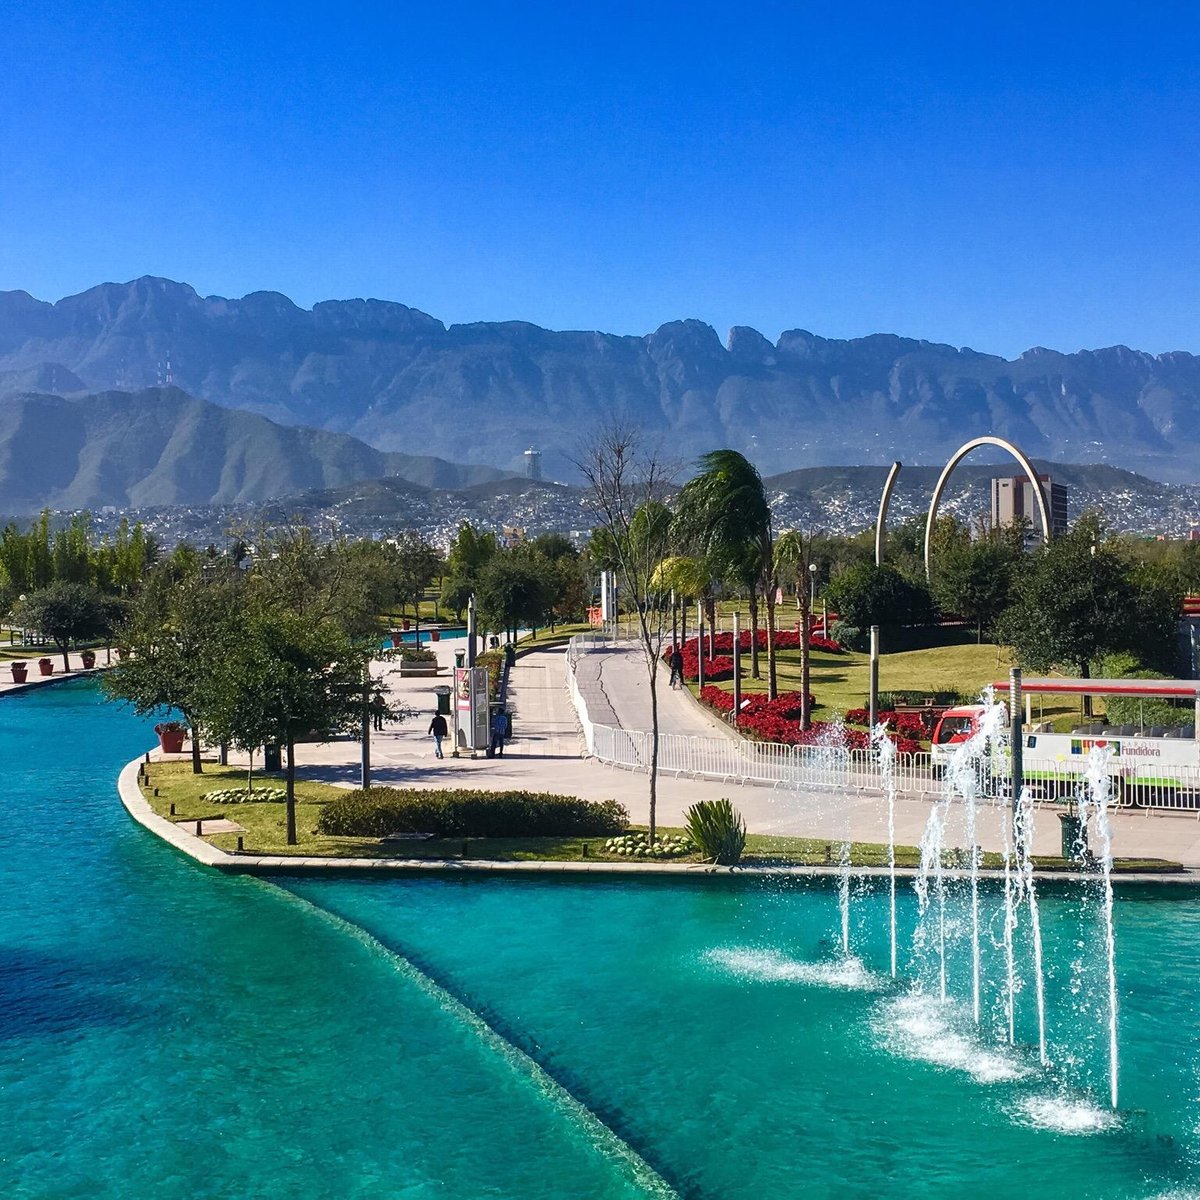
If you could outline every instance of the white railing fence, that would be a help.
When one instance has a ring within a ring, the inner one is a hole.
[[[717,735],[710,737],[663,733],[659,735],[658,769],[665,774],[804,790],[827,789],[860,794],[881,793],[885,787],[877,755],[869,749],[849,749],[833,755],[824,748],[758,742]],[[592,722],[575,674],[582,656],[596,650],[616,648],[615,638],[591,633],[573,636],[567,648],[567,686],[582,729],[588,754],[607,765],[630,770],[649,770],[652,753],[652,733]],[[1200,767],[1172,767],[1169,780],[1142,770],[1113,773],[1115,797],[1119,806],[1200,813]],[[1069,803],[1083,780],[1083,765],[1026,763],[1026,779],[1039,805]],[[897,756],[893,767],[897,793],[911,798],[942,794],[943,781],[928,752]],[[991,803],[1009,803],[1010,791],[1007,775],[994,775],[980,789]]]

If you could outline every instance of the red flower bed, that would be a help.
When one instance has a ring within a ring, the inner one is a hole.
[[[711,657],[706,659],[704,673],[705,681],[733,679],[733,633],[719,633],[705,636],[704,649]],[[685,680],[697,680],[699,653],[697,639],[693,637],[686,640],[681,647],[684,663],[683,668]],[[778,630],[775,635],[776,650],[799,649],[801,635],[796,631]],[[836,641],[814,634],[810,638],[810,647],[833,653],[843,653],[843,648]],[[751,647],[751,632],[747,630],[740,632],[739,642],[742,654],[749,654]],[[766,630],[758,630],[756,639],[760,650],[766,650]],[[670,644],[663,652],[663,660],[669,662],[674,646]]]
[[[888,731],[910,739],[921,740],[927,737],[925,728],[919,717],[912,713],[901,714],[888,710],[877,712],[877,721],[884,723]],[[847,724],[865,726],[869,724],[869,711],[865,708],[854,708],[846,711],[844,719]]]
[[[812,721],[807,732],[800,729],[800,694],[793,692],[782,694],[773,701],[758,693],[745,697],[738,722],[738,729],[751,739],[788,745],[822,745],[829,736],[830,722]],[[700,693],[701,701],[719,713],[730,713],[733,706],[733,696],[724,689],[706,686]],[[869,745],[869,734],[863,729],[844,728],[845,746],[851,749],[866,749]],[[921,752],[921,744],[912,737],[901,735],[895,738],[898,753],[911,754]]]

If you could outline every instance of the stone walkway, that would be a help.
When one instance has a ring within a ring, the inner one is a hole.
[[[19,692],[33,686],[40,686],[66,678],[90,674],[108,665],[108,657],[103,649],[97,652],[97,665],[91,673],[84,670],[81,656],[76,652],[71,652],[68,657],[71,669],[68,673],[63,670],[62,652],[32,649],[24,660],[27,664],[27,680],[23,685],[13,682],[10,666],[12,660],[0,660],[0,695],[10,692]],[[54,669],[52,676],[43,676],[39,673],[38,660],[43,657],[51,658]],[[114,653],[111,661],[117,661]]]

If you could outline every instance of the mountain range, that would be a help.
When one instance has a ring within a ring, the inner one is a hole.
[[[503,472],[482,465],[462,466],[434,457],[381,451],[346,435],[306,428],[282,426],[256,414],[227,409],[190,396],[172,387],[131,394],[113,391],[80,396],[21,393],[0,397],[0,512],[23,514],[47,507],[56,509],[137,508],[177,505],[257,503],[309,489],[331,488],[378,476],[392,476],[426,488],[461,488],[503,479]]]
[[[1013,361],[973,350],[886,334],[836,341],[796,328],[772,341],[748,327],[734,327],[725,340],[699,320],[673,321],[644,336],[549,330],[519,321],[449,325],[404,304],[378,300],[324,301],[304,310],[279,293],[258,292],[239,299],[200,296],[187,284],[149,277],[122,284],[104,284],[51,304],[20,291],[0,292],[0,394],[47,393],[73,397],[174,384],[195,398],[290,424],[350,435],[376,449],[516,468],[526,446],[540,447],[548,474],[567,479],[582,434],[615,413],[658,436],[669,454],[684,462],[717,445],[747,452],[765,474],[842,462],[942,461],[966,439],[986,432],[1008,437],[1032,455],[1061,460],[1112,462],[1164,480],[1193,481],[1200,444],[1200,358],[1184,351],[1154,355],[1120,346],[1068,354],[1035,347]]]

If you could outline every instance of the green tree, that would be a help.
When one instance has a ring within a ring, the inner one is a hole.
[[[478,585],[479,574],[487,563],[498,551],[495,535],[489,532],[481,532],[467,522],[462,522],[448,552],[440,599],[441,604],[453,611],[459,621]]]
[[[1062,665],[1090,678],[1092,665],[1105,654],[1127,650],[1154,666],[1167,655],[1178,608],[1177,594],[1152,575],[1143,574],[1123,555],[1117,542],[1106,539],[1102,524],[1094,514],[1085,514],[1067,534],[1035,550],[1023,565],[1015,584],[1015,601],[999,621],[999,634],[1024,667],[1042,672]]]
[[[811,629],[811,595],[809,582],[813,536],[811,530],[807,536],[797,530],[788,530],[776,540],[774,549],[777,578],[789,580],[795,588],[800,615],[800,666],[801,670],[800,691],[800,726],[803,731],[810,727],[811,654],[809,640]]]
[[[761,592],[767,612],[768,695],[773,699],[777,695],[774,625],[776,583],[772,520],[761,478],[751,463],[737,451],[726,449],[709,452],[700,459],[700,472],[684,486],[678,497],[674,537],[686,550],[703,555],[723,578],[729,579],[748,593],[752,629],[756,632],[759,626],[758,596]],[[756,635],[751,640],[751,673],[757,679],[760,675]]]
[[[295,774],[295,745],[298,738],[314,730],[324,734],[360,732],[366,693],[376,684],[366,675],[374,642],[352,637],[330,616],[317,619],[260,599],[244,611],[235,651],[227,657],[208,661],[203,682],[208,726],[217,737],[248,750],[267,743],[286,746],[286,836],[288,845],[296,845]]]
[[[492,557],[480,573],[476,595],[480,620],[488,628],[505,631],[515,640],[517,629],[523,626],[535,628],[541,624],[550,606],[552,596],[545,565],[532,557],[505,551]]]
[[[419,625],[419,607],[426,591],[436,576],[441,565],[441,558],[436,548],[415,530],[406,530],[397,536],[392,544],[393,580],[396,595],[403,613],[405,606],[411,604]]]
[[[826,586],[825,594],[831,607],[836,609],[841,624],[862,632],[877,623],[882,629],[893,631],[901,626],[927,624],[933,617],[932,597],[926,587],[907,578],[896,568],[886,565],[877,567],[872,563],[864,562],[841,573]]]
[[[989,633],[1011,602],[1014,577],[1024,554],[1008,540],[993,536],[974,541],[956,542],[944,548],[934,561],[932,594],[942,613],[953,614],[976,625],[977,641],[982,642],[985,631]]]
[[[168,560],[152,571],[118,633],[131,656],[103,674],[103,686],[109,697],[126,700],[141,716],[172,707],[180,712],[191,729],[193,773],[202,773],[200,751],[201,731],[215,707],[218,673],[236,660],[241,643],[245,595],[241,583],[228,576],[204,576],[197,567],[188,567],[176,560]]]
[[[73,643],[105,636],[110,632],[115,614],[112,602],[96,589],[84,583],[59,581],[30,593],[17,603],[14,614],[18,623],[50,638],[61,651],[65,670],[69,670],[69,649]]]

